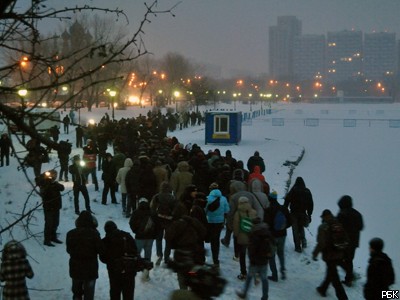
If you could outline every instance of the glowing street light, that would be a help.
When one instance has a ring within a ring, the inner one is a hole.
[[[19,89],[18,92],[17,92],[20,97],[21,101],[21,109],[23,113],[25,109],[25,104],[24,99],[27,95],[28,94],[28,90],[23,88],[21,89]],[[23,130],[22,137],[22,143],[25,144],[25,135]]]
[[[115,90],[110,89],[109,92],[110,98],[111,96],[112,108],[112,118],[114,122],[115,119],[115,115],[114,111],[115,109],[114,100],[117,93]]]

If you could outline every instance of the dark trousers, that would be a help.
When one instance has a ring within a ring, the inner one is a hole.
[[[73,300],[83,300],[81,299],[88,300],[94,300],[94,296],[96,279],[88,280],[82,280],[72,279],[72,284]]]
[[[324,293],[325,292],[326,292],[331,282],[335,290],[336,295],[339,300],[347,300],[348,298],[344,289],[340,281],[340,280],[337,269],[338,261],[326,261],[327,268],[325,280],[321,283],[320,287]]]
[[[69,134],[69,125],[68,124],[64,124],[64,133]]]
[[[77,135],[76,140],[76,148],[82,148],[83,144],[83,137],[79,136],[79,138]]]
[[[60,210],[44,210],[44,217],[45,221],[44,228],[44,240],[45,242],[49,242],[57,238],[56,232],[59,225],[60,214]]]
[[[354,277],[353,270],[353,260],[355,256],[355,252],[356,248],[351,246],[347,249],[346,249],[343,261],[339,264],[345,271],[346,272],[345,279],[346,282],[350,282],[353,281]]]
[[[304,224],[303,223],[304,221],[302,216],[297,214],[291,214],[292,226],[293,238],[296,251],[297,250],[301,251],[302,249],[307,247],[307,242],[305,236]]]
[[[6,165],[9,166],[9,153],[5,153],[1,152],[1,166],[4,166],[4,157],[6,161]]]
[[[225,244],[230,245],[230,242],[233,231],[232,230],[228,228],[228,225],[226,228],[225,235],[222,240],[223,240]],[[236,237],[233,237],[234,255],[235,257],[239,257],[239,252],[238,248],[237,241]]]
[[[219,260],[220,242],[220,235],[223,227],[223,223],[209,223],[208,226],[210,242],[211,249],[213,262],[215,264],[219,264]]]
[[[41,169],[42,163],[39,161],[35,161],[32,166],[33,168],[34,173],[35,177],[37,177],[41,175]]]
[[[168,261],[170,259],[171,249],[169,243],[168,244],[165,240],[165,246],[164,253],[162,247],[162,242],[164,237],[164,233],[170,224],[169,221],[162,221],[158,223],[157,235],[156,240],[156,252],[158,257],[163,257],[164,255],[164,261]]]
[[[88,191],[85,185],[80,185],[82,186],[74,186],[73,188],[74,200],[75,212],[79,212],[79,192],[81,192],[84,198],[85,202],[85,206],[86,210],[90,211],[90,201]]]
[[[116,189],[116,185],[115,183],[111,183],[104,181],[104,186],[102,194],[102,204],[106,204],[107,202],[107,196],[109,191],[110,191],[112,203],[117,203],[116,197],[115,195]]]
[[[131,273],[117,273],[117,274],[109,272],[110,290],[110,299],[113,300],[120,300],[121,298],[121,293],[122,295],[122,299],[125,300],[133,300],[134,298],[135,280],[135,275]]]
[[[87,174],[86,177],[88,183],[88,181],[89,176],[90,174],[92,178],[92,182],[95,186],[95,190],[97,191],[99,189],[97,177],[97,172],[96,167],[89,169]]]
[[[240,271],[241,274],[247,274],[246,263],[246,253],[247,247],[246,245],[242,245],[238,244],[239,255]]]
[[[66,161],[62,160],[60,160],[60,167],[59,176],[59,180],[62,180],[63,176],[64,176],[65,181],[68,181],[68,157]]]

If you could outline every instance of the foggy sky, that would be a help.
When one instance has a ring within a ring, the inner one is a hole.
[[[387,31],[396,33],[396,40],[400,39],[400,0],[394,0],[180,0],[159,0],[158,8],[163,9],[168,8],[179,2],[181,3],[174,9],[175,18],[165,14],[159,14],[156,18],[152,17],[152,23],[145,28],[145,41],[147,49],[158,58],[169,52],[177,52],[190,59],[194,59],[199,63],[205,63],[222,67],[222,75],[227,76],[236,70],[244,70],[254,74],[268,73],[268,27],[276,24],[278,16],[289,15],[297,16],[302,22],[303,34],[325,34],[329,31],[349,30],[354,29],[369,33],[373,31]],[[79,2],[91,5],[124,9],[131,21],[130,28],[136,29],[144,11],[144,0],[94,0]],[[72,5],[80,1],[67,1]],[[59,0],[52,0],[60,4]]]

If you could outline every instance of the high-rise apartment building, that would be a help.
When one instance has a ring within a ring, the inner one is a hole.
[[[318,78],[320,78],[320,76],[324,76],[325,70],[324,66],[325,62],[325,48],[326,40],[325,35],[314,35],[308,34],[304,35],[296,36],[294,40],[293,57],[293,71],[294,75],[297,80],[308,80]]]
[[[391,76],[395,74],[396,68],[396,37],[395,33],[380,32],[378,33],[369,33],[364,34],[364,40],[363,63],[364,68],[363,71],[365,78],[370,79],[381,79],[387,76]]]
[[[327,37],[326,60],[326,77],[328,81],[336,82],[344,80],[353,79],[362,76],[362,48],[363,44],[362,33],[361,31],[346,31],[334,32],[328,32]]]
[[[301,35],[302,26],[301,21],[294,16],[280,16],[277,21],[277,25],[269,27],[269,70],[271,75],[275,78],[288,78],[293,77],[293,45],[295,37]]]

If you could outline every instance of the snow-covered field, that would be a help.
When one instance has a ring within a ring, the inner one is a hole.
[[[400,274],[400,242],[396,233],[400,230],[399,215],[400,190],[399,185],[400,162],[398,158],[400,146],[400,128],[389,128],[389,120],[400,120],[400,104],[372,105],[340,104],[336,105],[320,104],[279,104],[272,105],[272,114],[259,116],[242,127],[242,142],[238,145],[204,145],[204,126],[197,126],[168,134],[176,137],[183,143],[197,143],[205,150],[220,148],[222,155],[229,148],[234,157],[245,162],[257,149],[265,160],[267,168],[265,175],[272,188],[278,191],[280,200],[284,195],[289,169],[283,165],[287,160],[295,161],[304,149],[306,154],[294,171],[293,177],[302,176],[313,194],[315,206],[312,222],[307,233],[309,246],[303,254],[295,253],[290,229],[286,244],[286,255],[287,281],[270,282],[270,299],[320,299],[314,290],[325,275],[325,264],[320,260],[316,262],[308,260],[314,245],[321,212],[325,208],[331,209],[335,214],[338,210],[337,201],[344,193],[353,196],[354,206],[363,214],[365,227],[361,235],[361,247],[357,250],[354,264],[355,270],[361,277],[352,288],[346,288],[349,299],[362,299],[362,290],[368,258],[368,241],[375,236],[382,237],[386,243],[385,250],[393,260],[396,274]],[[43,246],[43,211],[37,211],[29,221],[29,229],[35,237],[24,241],[35,275],[28,283],[31,299],[70,299],[72,295],[70,291],[71,281],[68,274],[68,255],[65,250],[65,244],[50,248]],[[5,227],[19,216],[31,188],[26,182],[22,172],[18,171],[15,159],[11,157],[11,166],[0,168],[0,226]],[[136,282],[135,299],[168,299],[170,292],[178,287],[176,275],[164,267],[158,267],[150,272],[151,280],[145,283],[141,282],[139,273]],[[94,186],[89,183],[88,187],[92,203],[92,207],[100,224],[99,231],[104,236],[103,224],[111,218],[122,230],[129,231],[128,219],[122,217],[120,205],[100,206],[100,193],[94,191]],[[219,299],[236,299],[235,292],[244,284],[235,277],[239,274],[239,263],[232,260],[233,249],[221,247],[221,272],[228,281],[225,292]],[[73,206],[72,183],[68,182],[66,186],[59,230],[60,239],[65,240],[66,233],[74,227],[75,216]],[[99,278],[96,284],[95,299],[108,299],[108,278],[105,266],[100,263]],[[3,244],[12,238],[25,239],[25,232],[22,226],[18,226],[11,232],[1,234]],[[116,118],[145,114],[149,109],[134,108],[125,111],[115,110]],[[99,120],[107,109],[95,109],[92,113],[81,109],[81,118]],[[262,286],[253,287],[249,290],[248,299],[260,299]],[[42,167],[43,171],[58,164],[55,152],[52,161]],[[27,207],[33,206],[41,200],[38,196],[31,196]],[[73,128],[68,135],[61,134],[60,139],[76,139]],[[237,108],[249,112],[250,106],[238,104]],[[335,299],[332,286],[326,299]],[[354,125],[354,121],[342,121],[345,119],[357,120],[354,127],[345,127],[344,123]],[[273,126],[276,120],[284,122],[284,126]],[[27,174],[33,177],[33,170],[29,169]],[[396,284],[391,288],[398,289],[400,285]],[[260,107],[253,105],[253,111]],[[78,149],[73,154],[82,152]]]

